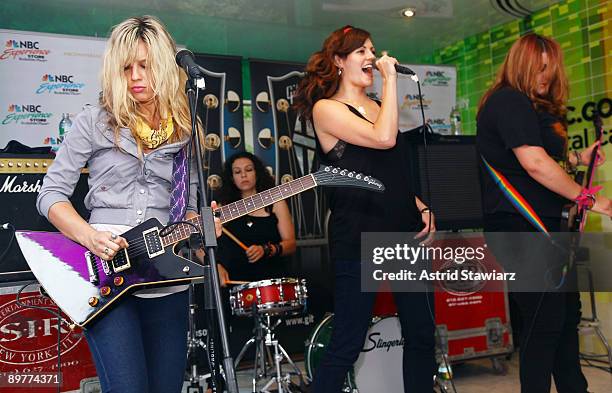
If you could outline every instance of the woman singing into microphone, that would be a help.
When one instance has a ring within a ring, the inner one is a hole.
[[[347,26],[333,32],[325,41],[322,49],[311,56],[306,67],[306,75],[300,84],[297,95],[297,107],[316,130],[318,156],[322,163],[334,165],[381,179],[387,190],[383,193],[358,190],[335,189],[328,193],[331,212],[329,238],[331,258],[335,266],[335,305],[334,328],[328,349],[314,376],[313,391],[319,393],[337,393],[341,391],[347,373],[357,359],[363,346],[371,318],[376,294],[360,291],[360,267],[361,263],[360,246],[362,232],[420,232],[418,237],[422,238],[435,229],[430,211],[415,195],[406,174],[407,162],[407,151],[404,138],[398,137],[398,116],[396,59],[385,56],[376,61],[374,46],[367,31]],[[422,293],[394,293],[404,339],[403,375],[405,392],[432,392],[432,378],[435,372],[433,306],[428,295]],[[372,85],[374,65],[379,69],[383,80],[382,102],[373,101],[366,94],[366,88]]]

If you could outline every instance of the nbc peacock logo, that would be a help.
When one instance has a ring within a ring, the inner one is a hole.
[[[8,125],[13,124],[24,125],[45,126],[49,124],[49,119],[54,115],[50,112],[46,112],[42,105],[26,103],[27,104],[18,104],[12,103],[8,105],[7,112],[0,123],[0,125]]]
[[[52,51],[43,48],[39,41],[9,39],[6,41],[4,51],[0,55],[0,61],[11,59],[21,61],[32,61],[47,62],[47,57]]]
[[[46,73],[41,78],[42,83],[36,88],[35,93],[38,94],[46,94],[75,95],[79,95],[82,93],[82,89],[85,87],[85,83],[77,82],[73,75],[63,74],[56,74]]]

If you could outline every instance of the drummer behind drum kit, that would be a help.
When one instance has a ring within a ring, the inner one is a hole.
[[[234,287],[230,291],[230,305],[234,315],[244,317],[252,317],[254,321],[254,336],[246,342],[236,359],[235,364],[237,366],[250,346],[255,345],[255,355],[252,378],[252,392],[269,392],[271,387],[276,384],[277,393],[301,391],[301,388],[294,384],[291,379],[293,375],[298,379],[301,387],[305,386],[304,378],[300,370],[291,359],[288,353],[279,343],[274,331],[281,322],[282,317],[299,314],[305,311],[307,298],[306,281],[293,278],[280,278],[253,282]],[[293,370],[283,374],[282,363],[285,359]],[[260,381],[268,379],[263,387],[259,389]]]

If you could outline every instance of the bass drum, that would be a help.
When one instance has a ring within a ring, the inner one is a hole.
[[[372,321],[360,356],[347,376],[343,392],[362,393],[393,392],[403,392],[402,360],[403,356],[403,341],[399,320],[395,315],[382,318],[375,317]],[[315,328],[310,338],[306,343],[305,366],[308,377],[312,379],[315,370],[321,360],[330,341],[333,324],[333,314],[323,319]]]

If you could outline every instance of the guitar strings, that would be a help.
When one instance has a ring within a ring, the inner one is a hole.
[[[357,180],[363,180],[348,177],[343,175],[325,172],[323,173],[314,173],[315,177],[315,180],[319,179],[319,183],[333,180],[335,184],[342,185],[342,184],[353,183]],[[134,238],[132,240],[126,239],[130,245],[128,249],[128,256],[138,257],[139,256],[147,251],[146,243],[144,239]],[[226,219],[228,214],[230,217],[227,221],[232,220],[231,206],[235,204],[237,210],[240,212],[243,208],[238,207],[238,202],[242,202],[242,203],[247,211],[249,210],[246,206],[245,198],[244,199],[219,208],[215,210],[215,212],[219,211]],[[258,195],[259,195],[263,203],[263,197],[261,197],[262,192],[255,195],[250,197],[253,204],[253,198]],[[297,194],[292,194],[281,199],[285,199]],[[303,178],[293,180],[298,182]],[[188,234],[195,233],[194,231]],[[318,185],[316,182],[314,186]],[[283,196],[281,191],[281,196]],[[181,240],[180,238],[177,242]],[[274,188],[280,187],[283,185]]]

